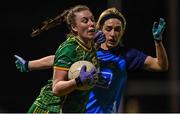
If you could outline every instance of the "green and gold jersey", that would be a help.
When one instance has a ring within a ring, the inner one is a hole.
[[[39,95],[34,102],[32,106],[34,106],[34,105],[42,109],[47,110],[45,111],[52,113],[50,112],[56,113],[60,112],[60,98],[56,96],[55,97],[52,93],[52,80],[48,80],[48,82],[41,90],[41,91]],[[32,108],[31,110],[30,108],[30,112],[34,112],[36,110]],[[39,109],[39,112],[37,109],[36,113],[41,113]]]
[[[98,62],[96,54],[96,51],[93,45],[95,44],[92,44],[92,48],[90,49],[83,45],[83,43],[74,36],[70,36],[64,43],[60,45],[56,52],[54,62],[54,69],[66,70],[68,71],[71,65],[76,62],[80,60],[86,60],[92,62],[97,68],[98,66]],[[74,91],[70,93],[67,95],[60,97],[62,102],[61,103],[61,111],[64,112],[84,112],[89,95],[90,90],[85,91],[75,90]]]

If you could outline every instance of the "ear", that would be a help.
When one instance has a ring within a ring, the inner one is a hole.
[[[77,32],[78,31],[76,26],[72,25],[71,27],[74,32]]]

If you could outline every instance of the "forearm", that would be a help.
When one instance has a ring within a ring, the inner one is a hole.
[[[56,83],[53,87],[53,94],[57,96],[62,96],[68,94],[77,88],[77,85],[75,79],[71,79],[73,80],[65,81],[60,81]]]
[[[158,22],[154,22],[152,30],[153,35],[155,43],[156,52],[156,56],[155,58],[150,56],[147,57],[144,63],[144,64],[143,68],[147,70],[154,71],[164,71],[168,69],[168,60],[166,51],[162,43],[162,36],[165,26],[166,23],[164,19],[162,18],[161,17],[158,24]]]
[[[49,55],[51,56],[44,57],[40,59],[34,60],[28,62],[28,68],[30,71],[34,70],[38,70],[52,68],[53,66],[54,59],[54,55]]]
[[[166,51],[162,43],[162,41],[160,42],[156,42],[155,40],[156,54],[157,61],[162,71],[163,70],[167,70],[168,68],[168,60]]]

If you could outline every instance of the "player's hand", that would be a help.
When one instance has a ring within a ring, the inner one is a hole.
[[[161,17],[158,24],[158,22],[154,22],[152,30],[153,35],[154,39],[154,40],[158,42],[162,40],[162,35],[164,31],[166,23],[164,19],[162,18]]]
[[[81,68],[80,73],[78,78],[79,78],[81,84],[76,84],[82,86],[86,83],[88,83],[88,85],[90,85],[94,84],[94,80],[96,72],[96,70],[94,67],[91,71],[87,72],[89,71],[86,71],[86,65],[83,65]]]
[[[20,72],[28,72],[29,71],[28,68],[28,61],[25,60],[21,57],[17,55],[14,55],[14,56],[16,59],[15,63],[17,68]]]
[[[101,31],[98,30],[96,31],[95,40],[94,39],[95,43],[99,45],[105,42],[106,38],[105,39],[105,34]]]

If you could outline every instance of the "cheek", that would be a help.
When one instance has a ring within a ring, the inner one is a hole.
[[[109,37],[109,33],[107,32],[103,32],[106,38],[106,42],[107,41]]]
[[[83,29],[83,28],[79,30],[79,33],[83,36],[87,35],[86,34],[86,29]]]
[[[118,32],[116,35],[116,36],[118,39],[117,38],[118,41],[121,40],[122,34],[123,36],[122,32]]]
[[[77,27],[78,27],[80,31],[84,31],[88,29],[87,25],[79,23],[81,24],[77,25]]]
[[[117,36],[117,44],[119,44],[121,42],[122,38],[120,35],[118,38]]]
[[[118,32],[117,30],[116,35],[116,36],[121,37],[122,36],[122,32]]]
[[[121,40],[120,36],[117,40],[116,44],[118,44]]]

